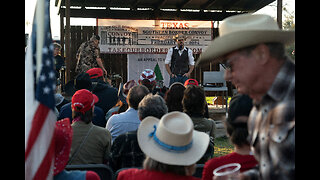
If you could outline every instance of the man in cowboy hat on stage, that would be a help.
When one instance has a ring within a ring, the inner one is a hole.
[[[219,37],[213,40],[206,50],[202,53],[197,64],[211,60],[226,64],[225,79],[232,82],[240,93],[249,95],[253,100],[254,105],[251,111],[248,122],[249,140],[254,155],[259,163],[258,167],[240,174],[242,179],[295,179],[295,64],[285,54],[285,50],[284,45],[294,41],[294,31],[286,31],[280,30],[276,22],[270,16],[258,14],[254,15],[250,14],[243,14],[226,18],[221,24],[219,28]]]
[[[165,67],[167,71],[170,76],[170,80],[169,87],[172,83],[176,82],[180,82],[183,84],[188,78],[189,80],[190,75],[194,68],[194,63],[195,65],[194,58],[192,52],[192,50],[184,46],[184,41],[185,43],[186,37],[182,34],[178,34],[173,38],[177,41],[177,46],[170,48],[166,56],[165,63]],[[171,64],[170,66],[168,65]]]

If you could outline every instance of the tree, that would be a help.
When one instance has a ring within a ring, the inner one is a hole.
[[[291,13],[285,8],[287,7],[284,7],[283,10],[284,11],[286,12],[285,17],[285,19],[283,23],[283,29],[286,30],[295,30],[295,25],[294,18],[295,20],[294,14],[295,14],[293,10]],[[295,43],[294,43],[292,44],[291,44],[287,46],[286,47],[286,51],[289,56],[294,60],[295,60]]]

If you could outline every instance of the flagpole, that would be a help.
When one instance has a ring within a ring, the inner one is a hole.
[[[37,1],[36,10],[36,15],[37,29],[36,34],[37,40],[36,47],[37,65],[36,70],[37,68],[36,74],[36,78],[38,81],[39,77],[42,63],[42,52],[44,41],[45,29],[44,25],[45,9],[45,1],[43,0],[39,0]]]

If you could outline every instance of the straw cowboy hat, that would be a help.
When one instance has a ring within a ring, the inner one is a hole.
[[[141,123],[138,129],[137,136],[139,145],[141,149],[146,155],[159,162],[171,165],[175,165],[186,166],[191,165],[195,163],[203,156],[207,149],[209,142],[209,136],[205,133],[194,130],[194,126],[192,121],[188,115],[182,112],[175,111],[165,115],[160,119],[150,116],[145,118]]]
[[[259,14],[243,14],[229,17],[224,20],[219,27],[219,37],[215,38],[205,51],[201,54],[197,64],[210,60],[217,60],[217,58],[235,50],[257,44],[267,42],[279,42],[285,44],[289,43],[294,41],[294,31],[288,31],[280,30],[276,21],[271,17],[267,15]]]

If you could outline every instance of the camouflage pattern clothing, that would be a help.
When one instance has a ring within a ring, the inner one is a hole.
[[[89,40],[89,41],[82,43],[79,48],[76,55],[77,60],[76,70],[75,70],[77,74],[82,73],[80,72],[85,72],[90,69],[93,68],[99,68],[99,66],[96,60],[96,58],[99,58],[100,50],[99,46],[95,46],[93,40]]]

